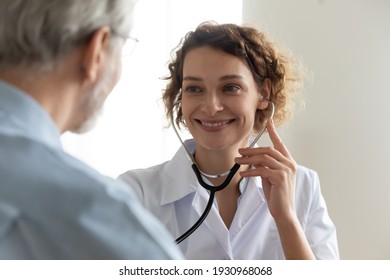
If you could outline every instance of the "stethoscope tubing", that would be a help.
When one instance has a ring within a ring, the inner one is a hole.
[[[223,183],[217,186],[210,185],[204,181],[201,173],[194,160],[181,138],[176,128],[174,121],[173,114],[173,109],[171,116],[172,121],[172,125],[177,136],[181,144],[185,150],[186,154],[188,158],[191,162],[191,166],[195,174],[200,185],[210,192],[209,200],[204,211],[198,220],[183,234],[175,240],[176,244],[180,243],[192,234],[204,221],[208,215],[210,211],[214,201],[215,193],[222,190],[227,187],[239,169],[240,165],[236,163],[230,170],[230,171]],[[250,146],[248,146],[252,148],[257,142],[265,131],[266,126],[256,137],[252,142]],[[274,114],[274,105],[272,101],[267,101],[272,104],[271,119]]]
[[[217,186],[212,186],[208,184],[204,181],[197,165],[194,162],[191,166],[197,178],[200,185],[206,189],[209,190],[210,194],[208,202],[206,207],[203,213],[193,226],[189,229],[183,234],[175,240],[176,244],[180,243],[193,233],[204,221],[208,215],[208,214],[211,209],[214,199],[216,192],[222,190],[227,187],[230,182],[240,167],[240,165],[236,163],[232,168],[229,173],[227,177],[221,185]]]

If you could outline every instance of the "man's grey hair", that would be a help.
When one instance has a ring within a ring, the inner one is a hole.
[[[132,18],[135,2],[134,0],[0,0],[0,68],[15,67],[35,67],[41,70],[52,68],[56,61],[87,40],[95,30],[103,26],[107,26],[112,29],[115,34],[124,37],[128,35],[132,26]]]

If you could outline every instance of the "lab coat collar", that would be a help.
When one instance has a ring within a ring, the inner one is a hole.
[[[161,196],[160,205],[163,205],[175,202],[190,194],[195,192],[198,187],[198,182],[196,177],[191,166],[192,164],[187,157],[184,147],[180,147],[172,159],[166,164],[164,172],[164,176],[170,176],[170,174],[175,174],[171,178],[164,180],[162,189],[167,190],[163,192]],[[191,154],[195,153],[196,142],[192,139],[184,141],[184,143]]]
[[[176,175],[164,180],[162,189],[166,190],[161,195],[160,205],[163,205],[175,202],[192,193],[196,192],[197,188],[200,187],[191,165],[192,164],[187,157],[184,147],[180,147],[174,156],[166,165],[164,172],[164,178],[172,174]],[[252,177],[249,179],[244,179],[240,184],[240,192],[244,193],[248,185],[248,183],[244,180],[250,180],[254,185],[258,186],[263,202],[264,200],[261,179],[260,177]],[[184,141],[184,144],[190,153],[194,154],[196,147],[196,143],[194,139],[189,139]],[[180,186],[180,188],[174,187],[176,186]]]

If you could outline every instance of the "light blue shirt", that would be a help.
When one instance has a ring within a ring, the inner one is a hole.
[[[142,208],[133,193],[120,182],[101,175],[96,171],[64,152],[60,140],[60,132],[51,118],[30,96],[0,80],[0,259],[179,259],[183,256],[175,246],[172,238],[156,219]]]

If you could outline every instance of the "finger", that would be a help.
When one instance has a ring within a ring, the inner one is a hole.
[[[255,177],[259,176],[263,178],[268,178],[274,176],[275,172],[275,171],[270,169],[266,167],[257,167],[257,168],[246,170],[239,173],[241,177]]]
[[[286,157],[292,159],[292,157],[287,148],[284,144],[282,140],[278,134],[274,125],[274,123],[272,119],[269,119],[267,123],[267,130],[269,134],[269,136],[273,144],[275,149],[277,150]]]
[[[266,154],[260,154],[262,155],[258,155],[247,157],[239,157],[235,158],[235,162],[241,165],[264,166],[273,169],[281,169],[283,168],[285,163],[283,163],[276,158],[270,155]],[[282,161],[284,161],[284,156],[280,155]]]
[[[261,154],[266,154],[275,158],[279,160],[285,158],[285,156],[279,152],[279,151],[274,148],[270,147],[258,147],[252,148],[249,147],[245,148],[241,148],[237,151],[244,157],[249,157],[263,155]]]

